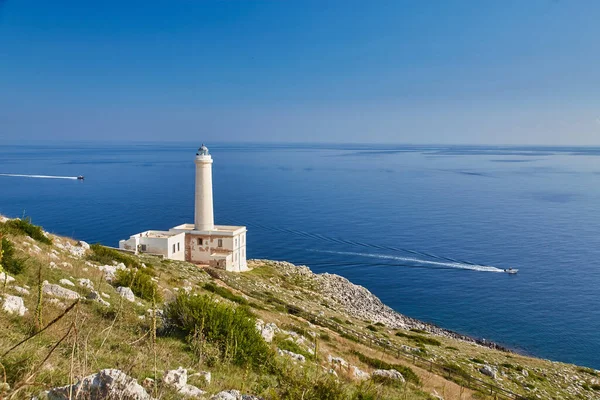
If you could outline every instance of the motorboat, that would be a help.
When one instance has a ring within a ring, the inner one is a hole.
[[[509,269],[504,269],[504,273],[505,272],[509,274],[517,274],[518,270],[519,269],[507,268]]]
[[[79,175],[81,176],[77,176],[77,180],[84,180],[85,179],[83,175]]]

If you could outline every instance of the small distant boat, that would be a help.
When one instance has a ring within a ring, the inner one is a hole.
[[[84,180],[85,179],[83,175],[79,175],[81,176],[77,176],[77,180]]]
[[[519,269],[507,268],[509,269],[504,269],[504,273],[505,272],[509,274],[517,274],[518,270]]]

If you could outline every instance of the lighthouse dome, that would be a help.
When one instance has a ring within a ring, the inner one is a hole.
[[[209,151],[207,147],[203,144],[202,145],[198,150],[197,155],[201,156],[205,155],[209,155]]]

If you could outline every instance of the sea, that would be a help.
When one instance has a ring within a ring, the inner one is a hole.
[[[309,266],[313,271],[339,274],[367,288],[398,312],[457,332],[492,341],[530,355],[592,367],[600,369],[600,147],[516,147],[407,145],[207,143],[214,160],[213,169],[215,221],[219,224],[238,224],[248,226],[247,257],[281,260]],[[12,217],[28,217],[51,232],[95,243],[117,246],[119,240],[148,229],[164,230],[194,220],[194,155],[201,143],[55,143],[0,146],[0,214]],[[518,274],[505,274],[507,268],[519,269]],[[83,174],[86,180],[72,179]]]

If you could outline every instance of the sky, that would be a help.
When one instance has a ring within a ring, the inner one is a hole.
[[[593,0],[460,1],[250,0],[90,1],[0,0],[0,142],[24,143],[39,140],[159,141],[292,142],[560,145],[600,145],[600,2]]]

